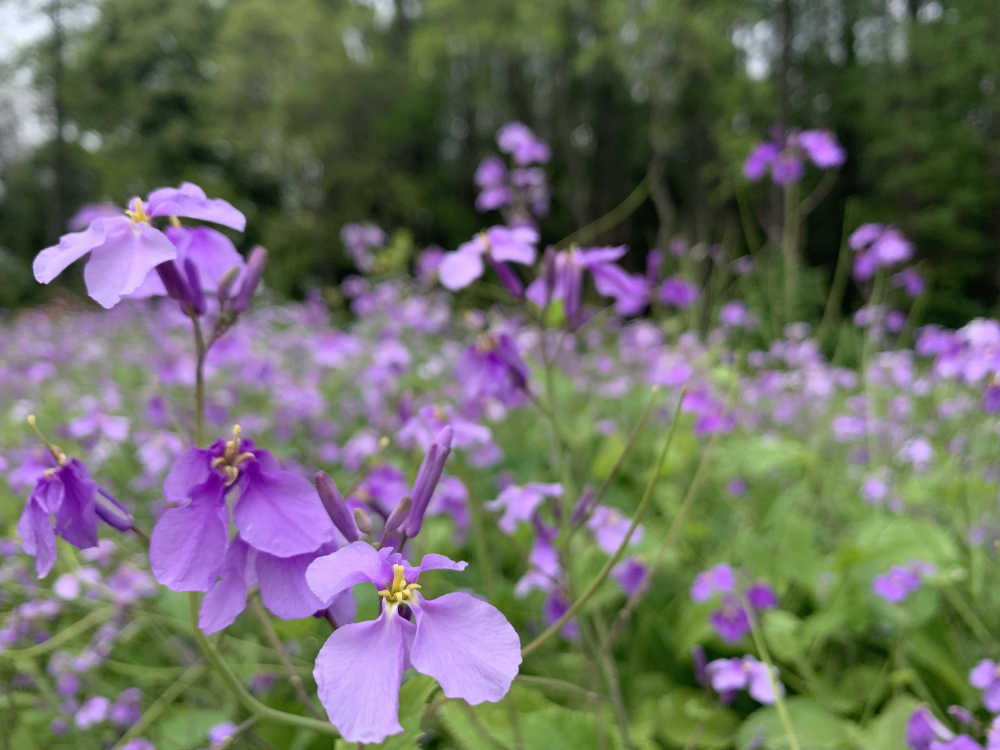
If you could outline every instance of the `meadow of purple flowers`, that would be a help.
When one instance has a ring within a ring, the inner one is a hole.
[[[770,250],[796,276],[796,232],[785,227],[751,257],[675,240],[635,272],[625,247],[546,246],[535,220],[548,209],[547,148],[524,124],[511,123],[498,134],[499,151],[476,170],[477,208],[502,218],[453,251],[424,250],[409,273],[387,273],[378,259],[388,234],[370,223],[345,226],[341,239],[359,270],[333,295],[316,292],[301,304],[267,300],[265,250],[243,257],[220,227],[243,230],[243,213],[189,183],[130,200],[126,209],[92,206],[58,245],[40,251],[33,270],[44,284],[84,257],[86,290],[106,311],[66,301],[23,312],[0,326],[0,521],[0,720],[7,747],[168,748],[384,746],[478,747],[1000,749],[999,601],[992,583],[997,539],[1000,322],[976,319],[957,331],[915,324],[925,281],[910,263],[916,251],[892,225],[851,226],[832,297],[852,278],[866,301],[851,322],[797,323],[795,293],[778,296],[761,271]],[[830,132],[809,130],[763,142],[745,161],[744,176],[792,189],[812,170],[835,170],[845,155]],[[822,346],[833,324],[840,327],[832,358]]]

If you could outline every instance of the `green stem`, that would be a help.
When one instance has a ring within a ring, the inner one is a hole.
[[[155,720],[159,718],[182,693],[201,676],[205,669],[204,665],[199,663],[189,667],[172,683],[168,686],[146,710],[135,724],[118,741],[114,747],[119,748],[126,744],[132,739],[142,734]]]
[[[5,659],[13,661],[31,658],[42,655],[56,649],[92,627],[99,625],[109,620],[114,616],[116,609],[111,607],[94,610],[84,617],[47,640],[32,647],[14,650],[0,651],[0,660]]]
[[[663,445],[653,472],[631,522],[628,530],[615,552],[607,561],[583,593],[574,601],[563,615],[526,646],[522,650],[522,657],[527,656],[559,631],[587,602],[596,592],[615,566],[621,559],[652,498],[654,491],[662,472],[664,462],[676,432],[681,407],[687,390],[682,388],[667,437]]]
[[[327,722],[274,709],[255,698],[244,686],[231,670],[218,652],[198,626],[198,618],[199,600],[197,592],[190,592],[189,601],[194,637],[200,649],[207,660],[233,694],[249,713],[261,719],[266,719],[336,737],[340,735],[333,725]]]
[[[742,605],[747,616],[751,631],[751,636],[758,653],[767,666],[768,677],[775,699],[775,706],[791,750],[800,750],[800,746],[782,693],[782,689],[775,676],[775,667],[763,637],[760,632],[755,613],[746,598],[743,597]]]
[[[589,224],[575,231],[557,243],[555,247],[564,247],[575,243],[578,244],[598,235],[618,225],[638,209],[649,195],[649,180],[647,174],[624,200],[610,211]]]
[[[205,423],[205,396],[204,367],[207,349],[198,318],[192,312],[191,317],[196,352],[195,385],[194,397],[195,401],[195,444],[200,446],[204,443]]]
[[[837,264],[822,318],[817,335],[817,340],[821,345],[825,342],[829,329],[833,325],[835,316],[841,308],[851,266],[852,255],[848,242],[848,229],[852,215],[851,205],[849,201],[844,213],[842,231],[842,239]]]

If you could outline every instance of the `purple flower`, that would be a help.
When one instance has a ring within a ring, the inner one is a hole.
[[[920,706],[911,714],[906,727],[906,742],[912,750],[929,750],[941,740],[948,741],[954,738],[954,734],[950,731],[939,721],[933,715],[925,706]]]
[[[649,576],[649,568],[635,557],[630,557],[613,568],[611,574],[619,584],[627,595],[632,595],[644,588]]]
[[[800,132],[791,132],[775,141],[768,141],[757,144],[748,156],[743,166],[743,171],[746,178],[752,181],[757,181],[763,178],[770,168],[772,178],[776,184],[785,185],[798,181],[804,173],[803,159],[808,158],[818,168],[827,169],[841,165],[846,160],[846,154],[830,131],[822,130],[807,130]]]
[[[826,130],[807,130],[798,134],[797,139],[798,143],[817,167],[824,169],[839,166],[846,160],[846,154],[844,150],[836,140],[831,132]]]
[[[1000,712],[1000,664],[988,659],[983,659],[971,671],[969,675],[969,681],[971,685],[983,691],[983,705],[990,711],[994,713]]]
[[[412,503],[410,512],[406,520],[404,531],[409,538],[415,538],[421,530],[423,518],[426,512],[432,496],[439,483],[446,461],[451,451],[453,431],[450,425],[444,427],[437,435],[434,442],[429,448],[419,468],[410,496]]]
[[[102,722],[107,719],[110,703],[106,697],[100,696],[93,696],[83,703],[76,713],[74,719],[76,726],[81,729],[85,729]]]
[[[537,230],[526,226],[511,228],[500,226],[494,226],[463,244],[455,251],[446,255],[437,270],[442,284],[450,290],[457,290],[465,287],[484,274],[484,257],[499,271],[503,269],[512,274],[506,263],[511,262],[529,265],[535,262],[535,246],[539,239]]]
[[[587,523],[588,528],[593,532],[598,546],[609,555],[613,554],[624,541],[631,525],[631,520],[616,509],[601,505],[595,507]],[[638,525],[632,534],[631,543],[635,544],[642,540],[643,527]]]
[[[622,258],[628,249],[624,246],[577,249],[556,253],[552,259],[551,274],[544,274],[529,285],[525,296],[537,305],[543,308],[556,299],[563,300],[564,313],[572,329],[582,323],[581,312],[584,272],[589,272],[593,278],[596,290],[601,296],[614,298],[616,310],[619,314],[630,315],[639,312],[647,303],[649,293],[647,280],[644,276],[625,273],[615,262]]]
[[[776,669],[773,675],[773,683],[767,665],[748,655],[741,658],[721,659],[710,662],[706,665],[706,674],[713,689],[723,697],[746,688],[752,698],[763,704],[772,704],[776,701],[775,686],[783,695],[784,689],[777,679]]]
[[[934,573],[934,566],[929,563],[914,561],[905,565],[892,567],[884,574],[876,576],[871,583],[873,592],[891,603],[898,603],[903,601],[912,593],[921,587],[921,576]]]
[[[162,188],[151,192],[145,202],[137,197],[132,199],[123,216],[95,218],[84,231],[63,235],[58,245],[43,249],[35,258],[33,268],[36,280],[47,285],[72,263],[85,255],[91,255],[83,272],[89,296],[107,309],[116,305],[122,297],[136,291],[155,267],[177,257],[177,249],[167,236],[152,225],[152,219],[162,216],[178,216],[214,222],[241,231],[245,225],[245,216],[222,199],[208,199],[199,187],[191,183],[183,183],[179,188]]]
[[[51,455],[58,466],[46,469],[37,480],[16,527],[25,552],[35,557],[35,569],[39,578],[45,577],[56,560],[56,535],[80,549],[97,546],[97,524],[99,519],[122,531],[131,529],[132,516],[112,497],[101,489],[90,476],[85,466],[75,458],[69,458],[55,445],[47,444]],[[33,415],[28,422],[34,427],[35,423]],[[49,518],[54,515],[54,526]]]
[[[241,438],[238,425],[230,441],[217,441],[207,449],[191,448],[179,456],[163,483],[166,502],[181,506],[169,509],[158,520],[151,537],[150,556],[153,573],[160,583],[176,591],[207,591],[223,567],[229,528],[225,495],[232,489],[239,493],[231,513],[240,540],[261,553],[278,558],[289,558],[311,552],[333,539],[333,526],[311,484],[296,474],[281,470],[267,451],[255,449],[252,442]]]
[[[698,289],[693,284],[678,276],[671,276],[664,281],[659,290],[659,297],[661,302],[679,309],[685,309],[694,303],[698,298]]]
[[[464,397],[471,402],[478,402],[484,399],[493,398],[508,406],[523,404],[530,371],[518,352],[515,341],[507,334],[484,334],[477,342],[466,349],[456,364],[455,377],[462,387]]]
[[[735,589],[735,577],[732,567],[727,564],[720,564],[699,574],[695,578],[690,591],[691,601],[702,602],[707,600],[717,593],[729,593]]]
[[[497,498],[486,503],[485,507],[489,510],[502,510],[503,514],[498,522],[499,528],[507,534],[512,534],[518,523],[529,520],[537,508],[546,497],[561,497],[563,490],[561,484],[555,483],[529,483],[523,486],[510,485],[503,490]]]
[[[210,728],[207,735],[212,747],[218,747],[224,744],[228,740],[236,735],[238,729],[237,725],[230,721],[226,721],[215,725]]]
[[[735,597],[727,593],[722,599],[723,607],[710,614],[710,623],[719,635],[726,641],[730,643],[738,643],[746,633],[750,632],[751,626],[748,614]]]
[[[357,268],[366,273],[374,269],[374,259],[371,250],[385,245],[387,237],[384,231],[378,226],[368,223],[350,223],[343,226],[340,233],[341,240],[354,262]]]
[[[893,277],[893,285],[904,289],[907,295],[914,298],[920,296],[923,292],[925,288],[925,281],[919,272],[912,268],[905,268]]]
[[[913,254],[912,244],[895,228],[878,224],[868,223],[860,226],[850,235],[848,242],[851,248],[856,252],[853,275],[859,281],[870,279],[879,268],[886,268],[908,260]],[[909,290],[910,286],[922,288],[922,281],[917,275],[916,279],[908,277],[900,284]]]
[[[520,165],[527,165],[533,163],[544,163],[548,161],[551,155],[549,146],[543,141],[537,138],[530,128],[517,120],[506,124],[499,129],[497,136],[497,143],[501,151],[511,155],[516,163]]]
[[[197,288],[205,292],[216,292],[223,277],[235,269],[238,274],[242,274],[246,266],[243,258],[227,236],[209,227],[177,227],[169,226],[164,232],[178,250],[174,262],[179,269],[183,269],[188,261],[194,265],[195,277],[192,281],[197,284]],[[152,296],[167,296],[168,292],[159,274],[154,270],[148,274],[142,284],[127,296],[131,298],[146,298]],[[237,283],[229,288],[231,292],[237,291],[239,287]]]
[[[363,542],[355,542],[310,564],[305,576],[316,596],[327,601],[358,583],[367,582],[374,584],[383,603],[378,619],[343,626],[334,631],[317,656],[314,672],[320,698],[332,722],[347,742],[377,742],[403,730],[398,721],[398,693],[405,667],[410,666],[438,681],[446,698],[461,698],[474,705],[486,701],[499,701],[507,692],[521,662],[519,636],[494,606],[461,592],[425,600],[416,581],[427,570],[463,570],[467,565],[437,554],[426,554],[417,568],[388,548],[377,550]]]

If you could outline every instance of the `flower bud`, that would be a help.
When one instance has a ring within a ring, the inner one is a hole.
[[[360,539],[359,529],[334,481],[325,472],[317,472],[314,478],[315,484],[322,503],[334,525],[350,543]]]
[[[419,533],[424,515],[442,474],[444,465],[450,453],[453,433],[450,425],[443,428],[436,437],[434,442],[430,447],[419,469],[414,483],[412,495],[413,500],[412,507],[405,530],[408,537],[413,538]]]
[[[216,295],[219,302],[220,306],[224,305],[229,300],[233,286],[240,273],[240,266],[234,266],[224,273],[218,281]]]
[[[387,518],[384,526],[382,538],[384,540],[391,534],[397,530],[409,516],[412,504],[412,499],[408,496],[404,496]]]
[[[112,496],[99,487],[94,497],[96,514],[104,521],[114,528],[120,531],[127,531],[133,528],[134,519],[130,513]]]
[[[373,528],[369,515],[361,508],[355,508],[353,515],[354,520],[361,532],[366,535],[370,534]]]
[[[509,292],[516,298],[522,298],[524,289],[522,282],[513,271],[508,264],[501,262],[495,260],[487,254],[486,258],[489,263]]]
[[[232,310],[237,313],[241,313],[247,309],[258,286],[267,261],[267,251],[263,247],[257,246],[252,250],[243,275],[239,290],[232,302]]]
[[[166,292],[169,297],[178,301],[182,305],[190,303],[191,294],[187,284],[178,267],[174,261],[167,261],[156,266],[155,269],[163,284]]]
[[[183,264],[183,268],[188,285],[189,295],[189,303],[192,310],[196,315],[202,315],[207,311],[206,302],[197,268],[194,263],[190,258],[186,258]]]

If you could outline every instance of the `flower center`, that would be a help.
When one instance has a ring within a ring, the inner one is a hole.
[[[240,452],[239,449],[242,442],[240,436],[241,428],[238,424],[233,427],[233,438],[226,442],[223,455],[215,458],[211,463],[212,468],[219,470],[226,476],[226,487],[230,486],[238,479],[240,465],[249,459],[254,458],[254,454],[248,451]]]
[[[487,333],[482,335],[477,339],[476,346],[477,351],[484,354],[494,351],[497,347],[497,336]]]
[[[126,209],[124,213],[135,223],[142,223],[151,224],[151,219],[145,212],[141,198],[135,197],[132,201],[129,209]]]
[[[415,592],[422,587],[416,583],[407,583],[404,576],[404,567],[399,564],[393,564],[393,580],[389,587],[378,591],[379,596],[385,599],[388,604],[398,604],[415,599]]]

